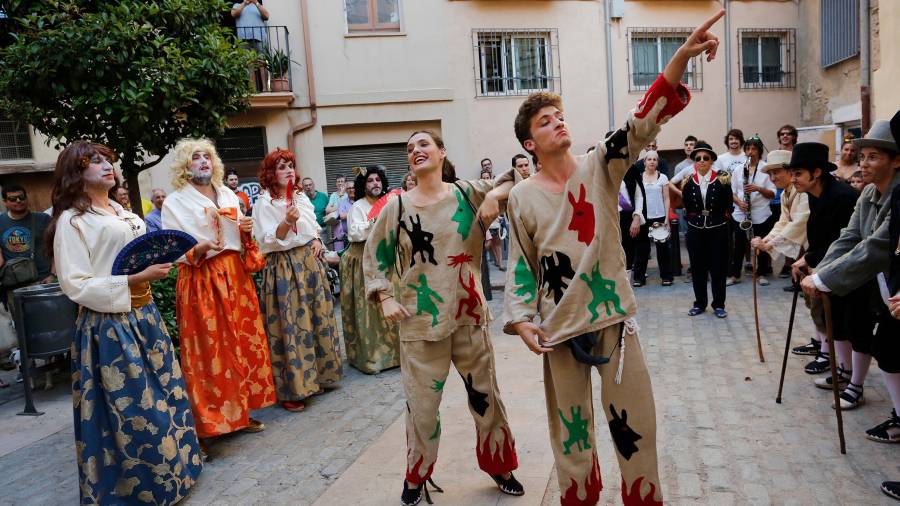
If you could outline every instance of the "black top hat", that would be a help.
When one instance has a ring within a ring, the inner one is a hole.
[[[829,148],[824,144],[816,142],[805,142],[796,144],[793,149],[790,162],[785,167],[789,169],[806,169],[811,170],[816,168],[820,168],[827,172],[831,172],[837,169],[837,166],[829,160]]]
[[[712,161],[716,161],[717,155],[713,149],[708,143],[700,141],[696,143],[693,149],[690,154],[691,159],[693,160],[696,153],[701,151],[709,153],[711,155]]]

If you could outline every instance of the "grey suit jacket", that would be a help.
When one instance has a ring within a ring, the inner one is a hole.
[[[894,187],[900,184],[900,172],[896,172],[885,194],[879,193],[873,184],[867,185],[860,196],[847,227],[842,230],[839,238],[832,243],[816,271],[823,284],[837,295],[845,295],[873,280],[879,272],[885,272],[889,269],[891,248],[889,237],[890,196]]]

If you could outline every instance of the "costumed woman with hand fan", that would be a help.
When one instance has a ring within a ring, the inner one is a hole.
[[[167,277],[172,263],[153,264],[131,275],[112,275],[114,262],[122,248],[145,233],[144,221],[107,197],[108,190],[116,184],[112,163],[117,158],[106,146],[86,141],[76,141],[61,152],[56,163],[53,202],[54,215],[47,231],[48,252],[51,246],[62,291],[80,306],[72,352],[74,420],[81,504],[146,503],[173,504],[184,498],[201,471],[200,451],[184,380],[172,343],[150,293],[149,282]]]
[[[319,237],[320,229],[316,221],[313,205],[305,194],[298,191],[295,155],[291,151],[276,149],[265,158],[259,167],[258,178],[263,191],[253,206],[254,233],[265,259],[261,297],[265,328],[268,336],[277,398],[285,410],[297,412],[305,408],[304,400],[336,386],[342,377],[342,361],[334,313],[334,302],[322,260],[324,247]]]
[[[341,303],[343,330],[348,360],[353,367],[367,374],[372,374],[400,365],[399,332],[397,323],[385,320],[379,307],[369,304],[366,298],[363,265],[363,253],[371,228],[377,217],[379,210],[375,206],[380,203],[386,205],[388,182],[386,174],[379,166],[355,168],[354,194],[356,198],[348,216],[348,233],[349,247],[341,256],[340,270],[345,288],[341,293]]]
[[[178,261],[178,278],[176,288],[176,309],[181,341],[181,357],[199,438],[208,438],[237,431],[260,432],[265,428],[262,423],[249,417],[249,411],[274,404],[275,396],[268,350],[254,283],[249,274],[262,268],[264,260],[252,236],[252,219],[240,213],[238,196],[223,183],[224,167],[212,143],[205,139],[182,139],[175,147],[171,172],[174,191],[164,202],[162,212],[163,228],[183,231],[196,239],[199,243]]]

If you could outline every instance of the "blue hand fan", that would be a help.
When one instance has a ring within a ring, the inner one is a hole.
[[[151,265],[173,262],[182,256],[197,244],[196,240],[187,233],[177,230],[164,229],[148,233],[135,239],[124,246],[115,259],[112,269],[112,275],[128,275],[140,272]]]

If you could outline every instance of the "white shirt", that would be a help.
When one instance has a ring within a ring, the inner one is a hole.
[[[676,171],[672,178],[670,182],[674,184],[679,185],[683,180],[692,176],[694,171],[694,166],[692,161],[690,164]]]
[[[771,199],[765,198],[760,192],[752,192],[750,196],[750,206],[751,222],[758,225],[764,222],[771,216],[772,212],[770,206]],[[731,178],[731,184],[734,197],[742,201],[744,200],[744,193],[743,188],[744,184],[743,169],[733,171]],[[775,185],[771,181],[767,174],[758,169],[754,172],[750,172],[750,183],[770,190],[774,192],[776,189]],[[732,215],[733,220],[739,223],[745,219],[747,214],[735,203]],[[760,162],[758,167],[762,166],[764,162]]]
[[[693,166],[693,159],[687,158],[680,162],[676,165],[673,171],[673,175],[676,175],[682,171],[687,169]]]
[[[706,201],[707,190],[712,178],[713,171],[711,168],[704,176],[697,172],[697,180],[699,187],[700,185],[701,196],[704,202]]]
[[[54,254],[56,271],[62,291],[75,303],[101,313],[123,313],[131,311],[131,297],[127,275],[111,275],[114,259],[125,245],[145,233],[145,226],[138,216],[124,209],[117,203],[110,200],[110,205],[116,210],[116,216],[104,210],[94,209],[78,216],[73,208],[65,211],[58,218],[54,240]]]
[[[301,212],[296,224],[296,232],[289,228],[283,240],[279,239],[276,234],[278,226],[285,221],[287,210],[287,201],[282,197],[273,200],[268,191],[263,191],[258,197],[253,207],[253,234],[263,255],[280,251],[287,251],[307,244],[311,241],[318,238],[320,229],[316,220],[313,206],[306,195],[301,192],[295,192],[292,204]]]
[[[349,213],[347,222],[348,226],[348,237],[351,242],[365,242],[369,235],[372,223],[368,218],[368,214],[373,206],[366,198],[361,198],[354,202]]]
[[[717,172],[731,174],[740,169],[742,169],[747,160],[747,156],[742,152],[737,155],[733,155],[727,151],[718,155],[716,160],[713,165],[713,168],[717,170]]]
[[[217,187],[213,185],[217,195],[218,206],[189,183],[167,196],[163,204],[162,213],[162,224],[164,229],[180,230],[190,235],[199,242],[204,240],[217,241],[216,225],[220,229],[223,251],[231,250],[240,252],[242,249],[238,222],[217,214],[216,209],[225,210],[229,208],[235,208],[238,219],[243,216],[240,210],[239,198],[234,192],[224,185]],[[210,249],[205,256],[208,260],[221,252]],[[188,263],[184,256],[176,262]]]
[[[657,176],[656,180],[652,182],[648,182],[646,178],[646,174],[642,175],[646,194],[647,212],[647,219],[666,218],[666,210],[663,195],[663,191],[667,191],[668,179],[666,175],[657,171]]]

